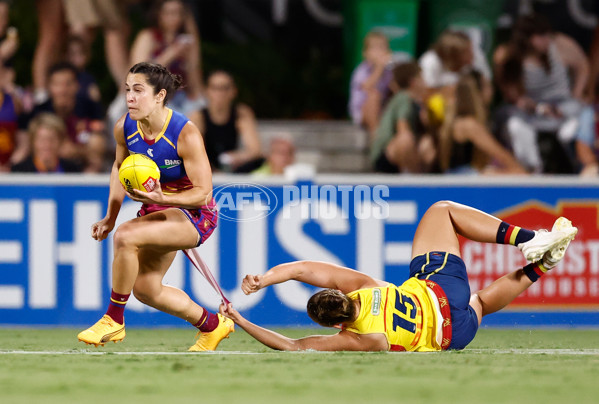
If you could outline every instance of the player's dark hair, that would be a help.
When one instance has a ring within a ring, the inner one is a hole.
[[[77,79],[78,73],[78,71],[76,67],[72,64],[69,62],[63,61],[52,65],[48,70],[47,78],[48,78],[52,77],[55,73],[65,71],[70,71],[73,75],[75,79]]]
[[[144,74],[148,82],[153,88],[155,94],[163,89],[167,92],[163,102],[163,106],[167,104],[177,90],[182,87],[182,76],[171,73],[166,67],[159,64],[144,62],[136,64],[130,68],[129,73],[132,74]]]
[[[354,320],[355,316],[355,306],[350,298],[346,295],[335,289],[326,289],[313,295],[309,300],[307,304],[307,312],[311,319],[322,326],[331,327],[336,325]]]

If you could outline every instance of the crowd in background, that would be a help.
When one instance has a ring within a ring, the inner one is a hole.
[[[164,65],[173,73],[181,76],[185,85],[169,103],[170,107],[187,115],[202,131],[209,159],[215,171],[267,174],[282,174],[283,166],[293,163],[293,155],[281,157],[281,153],[293,153],[294,149],[290,139],[284,136],[273,139],[266,157],[262,156],[256,118],[251,108],[237,101],[237,92],[234,77],[224,70],[210,72],[204,85],[201,61],[201,44],[197,26],[185,3],[180,0],[158,0],[151,2],[149,25],[132,36],[132,45],[128,46],[131,31],[126,2],[115,0],[96,1],[88,0],[36,0],[38,23],[38,39],[32,62],[32,89],[26,90],[15,83],[11,60],[19,55],[19,32],[9,24],[10,1],[0,0],[0,57],[3,66],[0,75],[0,172],[73,172],[102,173],[109,172],[113,158],[114,141],[112,134],[113,125],[127,110],[124,82],[129,68],[137,62],[147,61]],[[97,79],[89,73],[90,47],[99,31],[104,35],[105,60],[118,92],[110,105],[102,105]]]
[[[416,60],[396,60],[383,33],[374,30],[364,38],[363,62],[354,70],[349,87],[349,116],[367,134],[372,171],[387,173],[561,173],[599,175],[596,115],[599,111],[597,88],[599,69],[599,40],[594,41],[591,49],[582,49],[571,37],[555,31],[541,14],[520,15],[507,42],[496,45],[490,64],[476,42],[464,32],[447,30]],[[203,75],[201,41],[195,20],[182,0],[153,0],[148,26],[133,33],[126,5],[141,0],[37,0],[38,39],[32,62],[32,87],[27,89],[15,82],[14,59],[19,57],[19,33],[9,22],[10,1],[0,0],[0,172],[109,172],[113,156],[112,126],[127,110],[124,84],[128,69],[137,62],[149,61],[166,65],[171,72],[181,75],[186,85],[168,105],[187,115],[203,134],[208,156],[214,171],[281,175],[294,161],[295,149],[292,139],[284,135],[273,138],[266,149],[261,145],[257,121],[251,106],[238,102],[235,78],[224,69]],[[97,79],[88,70],[91,43],[100,32],[104,39],[104,59],[118,92],[111,104],[103,106]]]
[[[364,38],[363,62],[355,69],[352,77],[349,110],[354,122],[364,128],[371,137],[370,158],[374,171],[388,173],[549,173],[597,175],[599,146],[597,139],[596,115],[599,108],[596,85],[599,53],[593,51],[590,59],[574,39],[552,29],[547,19],[537,14],[521,15],[513,26],[510,39],[494,48],[491,69],[482,51],[465,32],[445,30],[430,48],[415,61],[394,62],[387,38],[375,30]]]

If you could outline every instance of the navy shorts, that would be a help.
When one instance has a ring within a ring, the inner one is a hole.
[[[469,304],[471,293],[464,261],[459,256],[444,252],[429,252],[429,253],[417,256],[410,262],[410,276],[423,280],[429,279],[438,284],[446,294],[450,305],[452,325],[452,340],[448,349],[462,349],[472,341],[478,329],[478,319],[474,310]]]

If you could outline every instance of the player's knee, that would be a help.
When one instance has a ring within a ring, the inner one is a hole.
[[[135,246],[134,239],[134,235],[132,227],[128,223],[124,223],[118,227],[114,234],[113,239],[115,249],[119,249],[133,247]]]
[[[441,200],[443,201],[438,201],[433,204],[430,209],[436,211],[449,211],[453,204],[453,202],[446,200]]]

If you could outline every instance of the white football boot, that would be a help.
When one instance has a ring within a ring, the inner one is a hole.
[[[553,266],[562,259],[569,244],[574,238],[577,233],[578,229],[572,225],[571,221],[563,217],[559,217],[554,223],[551,231],[543,230],[535,231],[535,236],[530,240],[526,242],[518,244],[518,248],[522,251],[525,257],[528,261],[535,262],[541,260],[547,252],[550,252],[549,257],[549,262],[554,262]]]

